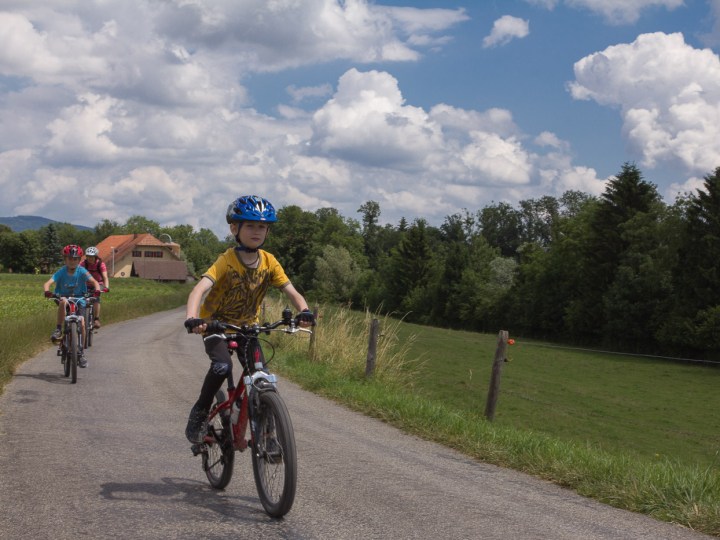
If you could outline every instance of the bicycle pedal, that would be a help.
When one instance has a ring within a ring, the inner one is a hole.
[[[57,356],[62,356],[62,350],[60,349],[58,349],[56,353]]]

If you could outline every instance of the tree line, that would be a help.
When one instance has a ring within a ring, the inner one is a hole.
[[[357,209],[358,218],[342,216],[334,207],[309,212],[293,205],[280,208],[265,247],[276,255],[296,287],[313,301],[341,303],[404,317],[407,321],[461,329],[492,332],[505,328],[514,335],[642,353],[720,359],[720,167],[705,177],[703,187],[695,193],[682,195],[670,206],[634,164],[625,163],[598,198],[578,191],[520,201],[516,206],[494,202],[473,213],[465,209],[446,217],[441,226],[431,226],[423,217],[380,226],[381,205],[369,200]],[[150,232],[156,236],[168,233],[181,247],[191,269],[200,274],[214,261],[218,253],[235,243],[230,236],[220,240],[211,231],[183,225],[168,228],[136,215],[123,224],[104,220],[91,231],[80,231],[66,224],[17,233],[0,228],[0,265],[22,272],[51,268],[60,262],[52,256],[66,243],[95,244],[110,234]]]

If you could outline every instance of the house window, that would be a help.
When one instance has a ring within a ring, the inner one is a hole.
[[[160,258],[164,257],[163,256],[163,251],[145,251],[144,254],[145,257]]]
[[[142,256],[142,252],[140,251],[134,251],[136,250],[132,251],[132,257],[140,257]]]

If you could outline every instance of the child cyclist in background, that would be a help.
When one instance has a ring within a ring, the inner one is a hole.
[[[65,296],[83,296],[88,290],[88,284],[96,290],[100,290],[100,285],[90,274],[87,270],[79,266],[83,253],[82,247],[75,245],[68,245],[63,248],[63,258],[65,263],[44,285],[44,295],[49,298],[53,297],[50,287],[55,284],[54,293]],[[60,341],[62,335],[62,325],[65,317],[67,301],[63,298],[58,301],[57,320],[57,326],[50,339],[54,342]],[[84,317],[81,321],[83,339],[80,345],[80,367],[86,368],[87,364],[82,347],[86,331]],[[81,311],[80,315],[84,315],[85,298],[78,303]]]
[[[85,259],[81,262],[81,266],[86,269],[99,284],[102,292],[109,292],[109,279],[106,265],[98,255],[98,249],[93,246],[86,248],[85,255]],[[100,318],[100,297],[98,296],[93,304],[94,318],[94,329],[98,329],[101,327]]]
[[[314,315],[308,308],[306,300],[293,286],[275,257],[260,248],[266,240],[271,224],[277,221],[275,209],[267,200],[256,196],[244,196],[237,199],[227,208],[226,220],[239,246],[225,251],[203,275],[188,297],[185,326],[191,333],[204,333],[209,320],[217,320],[239,326],[259,322],[258,317],[262,302],[269,287],[275,287],[283,292],[299,313],[297,319],[300,326],[311,326],[314,322]],[[204,424],[216,393],[232,371],[231,357],[225,341],[217,338],[205,340],[205,349],[211,362],[198,399],[191,409],[186,429],[186,436],[191,443],[202,443]],[[255,350],[259,351],[264,364],[264,360],[257,337],[238,344],[238,355],[243,363]]]

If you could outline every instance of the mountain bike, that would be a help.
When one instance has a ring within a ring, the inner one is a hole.
[[[54,294],[49,297],[57,301],[64,299],[66,300],[66,314],[64,320],[61,339],[58,348],[57,355],[61,357],[65,377],[70,377],[73,384],[77,382],[77,369],[80,359],[81,352],[80,345],[83,339],[82,332],[82,322],[83,318],[79,304],[82,300],[93,297],[93,293],[86,293],[81,296],[69,296]]]
[[[236,452],[251,448],[251,453],[254,478],[261,504],[269,516],[278,518],[284,516],[291,508],[294,501],[297,477],[296,449],[293,428],[288,411],[277,389],[277,378],[266,367],[274,355],[274,349],[263,367],[258,346],[253,349],[253,358],[240,363],[243,368],[240,387],[235,387],[231,375],[227,381],[227,396],[222,389],[216,393],[216,401],[209,413],[203,442],[192,446],[193,455],[202,455],[202,467],[211,485],[217,489],[224,489],[231,480]],[[275,331],[291,334],[313,331],[298,326],[289,309],[284,309],[281,320],[271,323],[237,326],[216,321],[209,322],[204,339],[217,338],[225,339],[230,353],[238,353],[238,338],[248,344],[250,339]],[[250,438],[245,439],[248,426]],[[266,345],[273,346],[269,342],[262,340]]]

